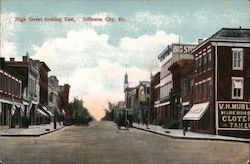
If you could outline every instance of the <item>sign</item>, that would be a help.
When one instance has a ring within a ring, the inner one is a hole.
[[[250,130],[250,102],[217,102],[218,114],[218,129],[221,130]]]
[[[173,45],[173,52],[185,53],[189,53],[190,52],[197,46],[195,45],[181,45],[183,44],[178,45],[174,44],[176,45]]]

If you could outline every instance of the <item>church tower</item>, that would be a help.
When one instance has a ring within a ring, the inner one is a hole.
[[[126,71],[124,79],[124,92],[128,87],[128,76]]]

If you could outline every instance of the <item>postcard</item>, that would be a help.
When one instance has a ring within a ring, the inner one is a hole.
[[[87,163],[122,163],[126,164],[183,163],[249,163],[250,101],[250,0],[212,0],[208,1],[188,0],[133,0],[70,0],[0,0],[1,29],[0,40],[0,164],[15,163],[42,163]]]

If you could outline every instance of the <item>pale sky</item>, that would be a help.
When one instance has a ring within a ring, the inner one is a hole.
[[[32,58],[41,60],[45,62],[52,71],[48,74],[57,76],[61,84],[68,83],[71,85],[70,96],[70,102],[76,97],[83,99],[85,105],[89,110],[92,115],[99,119],[103,116],[108,101],[116,102],[124,99],[123,87],[124,75],[127,69],[130,86],[136,86],[140,80],[149,80],[151,72],[156,72],[159,68],[159,62],[157,57],[168,44],[178,42],[180,36],[181,43],[196,43],[198,38],[207,38],[219,30],[224,27],[238,28],[240,26],[243,28],[250,28],[250,4],[248,0],[211,0],[207,1],[193,0],[180,0],[176,1],[172,0],[139,0],[135,1],[127,0],[97,0],[87,1],[74,0],[70,1],[66,0],[49,0],[45,1],[41,0],[1,0],[1,52],[0,56],[5,58],[14,57],[19,59],[28,52]],[[61,21],[63,22],[28,21],[29,17],[36,18],[55,18],[74,17],[74,22]],[[102,18],[102,22],[83,22],[83,17]],[[112,22],[104,21],[106,17],[117,19],[121,16],[126,21],[116,22]],[[25,17],[27,21],[23,22],[15,21],[15,17]],[[128,67],[126,70],[126,63]]]

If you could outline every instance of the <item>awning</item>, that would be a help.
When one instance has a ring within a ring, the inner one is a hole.
[[[54,113],[53,115],[51,111],[46,111],[48,112],[50,116],[54,116]]]
[[[184,102],[183,101],[182,106],[188,106],[189,104],[189,102]]]
[[[200,120],[203,115],[204,115],[206,111],[209,106],[209,102],[205,102],[207,103],[194,104],[191,109],[190,109],[188,113],[187,112],[183,118],[183,120]]]
[[[157,108],[162,106],[169,105],[171,103],[169,101],[167,102],[155,105],[154,107]]]
[[[23,105],[29,105],[29,103],[25,101],[23,101]]]
[[[53,114],[44,106],[42,106],[43,111],[51,116],[53,116]]]
[[[40,109],[38,108],[37,107],[37,112],[42,115],[48,117],[48,115]]]

